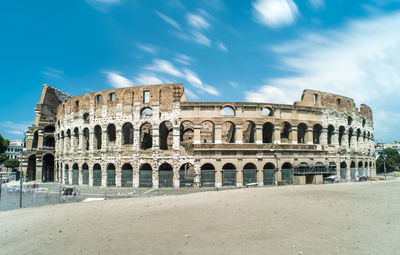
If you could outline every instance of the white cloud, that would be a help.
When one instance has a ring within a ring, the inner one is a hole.
[[[190,26],[194,27],[194,28],[199,30],[208,29],[211,27],[209,23],[201,16],[196,14],[188,13],[186,16],[187,21]]]
[[[143,73],[141,74],[140,74],[136,77],[133,80],[135,84],[140,85],[148,85],[157,84],[161,84],[165,83],[158,77],[154,74],[152,73]]]
[[[253,12],[255,17],[258,22],[264,25],[275,28],[280,27],[287,25],[293,24],[299,14],[297,6],[293,0],[256,0],[253,4]]]
[[[58,78],[62,78],[62,76],[64,73],[64,71],[51,67],[43,67],[46,69],[41,73],[49,77]]]
[[[108,80],[113,87],[118,88],[128,87],[133,86],[132,82],[118,73],[108,71],[104,73],[106,74]]]
[[[15,123],[11,121],[5,121],[5,122],[0,124],[1,127],[3,127],[5,132],[12,135],[16,135],[20,136],[24,134],[24,133],[32,123],[27,121],[25,122],[19,123]]]
[[[229,84],[234,88],[238,87],[238,83],[233,81],[229,81]]]
[[[162,19],[169,24],[175,28],[179,30],[182,30],[181,26],[176,22],[176,21],[160,12],[156,11],[156,14]]]
[[[334,30],[319,34],[308,33],[298,40],[273,48],[281,56],[282,68],[293,73],[291,76],[266,80],[266,85],[255,91],[246,92],[246,101],[269,101],[274,102],[275,97],[278,97],[280,102],[292,102],[300,99],[301,91],[307,88],[335,93],[354,98],[357,104],[364,103],[373,108],[376,126],[389,126],[394,140],[394,134],[398,132],[396,127],[400,127],[400,119],[396,119],[396,126],[388,122],[388,118],[381,114],[386,111],[400,114],[400,71],[400,33],[398,33],[398,24],[400,24],[400,13],[351,22],[340,30]],[[377,136],[390,136],[389,132],[385,134],[377,129]]]
[[[310,4],[316,9],[318,9],[323,8],[325,4],[324,0],[309,0]]]
[[[158,48],[155,46],[150,44],[144,43],[137,43],[136,46],[140,49],[148,53],[155,55],[157,54]]]
[[[185,77],[185,78],[192,86],[197,88],[201,91],[203,91],[209,94],[217,96],[219,95],[219,92],[213,87],[209,85],[203,84],[203,83],[196,73],[189,69],[184,69]]]
[[[145,67],[145,69],[156,72],[159,72],[171,75],[177,77],[182,77],[184,76],[173,64],[166,60],[159,59],[155,59],[151,65]]]
[[[178,53],[174,59],[174,61],[175,61],[181,64],[186,65],[191,65],[191,62],[195,61],[194,60],[193,58],[184,54],[180,54]]]
[[[199,99],[199,96],[194,93],[189,89],[185,87],[185,92],[187,96],[191,99],[195,99],[193,100]]]
[[[197,31],[193,31],[192,33],[193,37],[192,39],[196,42],[202,45],[204,45],[210,47],[211,45],[211,40],[203,34],[202,33]]]
[[[228,50],[224,44],[220,41],[216,42],[217,49],[218,48],[223,51],[226,52],[228,52]]]

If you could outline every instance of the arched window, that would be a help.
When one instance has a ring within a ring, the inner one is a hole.
[[[180,126],[180,144],[184,147],[186,151],[191,152],[193,151],[193,147],[194,131],[194,126],[192,122],[190,121],[183,121]]]
[[[83,131],[84,141],[85,145],[84,149],[86,150],[89,150],[89,129],[87,128],[86,127]]]
[[[313,131],[313,143],[316,144],[320,144],[320,138],[322,131],[322,126],[320,124],[316,124],[315,126],[314,124]]]
[[[94,143],[95,141],[94,147],[95,149],[100,150],[102,146],[102,130],[100,126],[98,125],[96,125],[94,129]]]
[[[272,108],[268,107],[264,107],[262,110],[262,116],[273,116],[273,112],[274,113]]]
[[[210,121],[204,121],[201,125],[200,135],[201,143],[213,143],[215,142],[215,138],[214,123]]]
[[[114,143],[116,140],[116,126],[113,124],[109,124],[107,127],[107,141],[110,143]]]
[[[74,128],[74,140],[75,148],[78,148],[79,146],[79,130],[76,126],[76,128]]]
[[[328,128],[328,132],[327,141],[328,145],[332,144],[332,139],[335,129],[333,125],[329,125]]]
[[[359,142],[361,135],[361,130],[359,129],[357,129],[357,142]]]
[[[152,148],[152,125],[149,123],[145,123],[141,126],[140,131],[140,147],[142,150],[146,150],[150,148]]]
[[[235,114],[235,110],[232,107],[228,106],[226,106],[222,108],[221,111],[221,115],[232,116],[236,115]]]
[[[85,124],[89,124],[90,122],[89,113],[84,113],[83,116],[83,120]]]
[[[127,122],[122,127],[123,144],[133,144],[133,127],[131,123]]]
[[[348,125],[350,126],[351,125],[353,120],[351,116],[348,116]]]
[[[245,121],[242,128],[243,132],[243,137],[242,139],[243,143],[254,143],[255,141],[256,130],[256,126],[254,122],[250,121]]]
[[[46,126],[43,131],[45,132],[43,133],[54,133],[55,131],[55,127],[51,125],[47,126]]]
[[[283,122],[282,124],[281,139],[281,140],[284,144],[286,141],[286,143],[291,141],[291,135],[292,129],[291,131],[292,127],[291,124],[287,122]]]
[[[32,143],[32,148],[37,148],[38,146],[38,133],[37,129],[34,133],[34,135]],[[63,133],[64,134],[62,130],[62,139],[64,139]]]
[[[201,186],[204,187],[214,187],[215,185],[215,168],[212,164],[208,163],[207,163],[201,166]]]
[[[353,134],[353,130],[354,129],[350,128],[348,134],[348,145],[351,146],[352,138]]]
[[[307,130],[308,128],[306,124],[302,123],[298,125],[298,141],[299,145],[301,143],[305,143],[306,139]]]
[[[226,163],[222,168],[222,185],[225,186],[235,186],[236,184],[236,166],[230,163]]]
[[[235,143],[235,124],[229,121],[222,123],[222,142],[225,143]]]
[[[189,163],[184,163],[180,168],[179,173],[180,187],[189,187],[194,185],[194,168],[193,164]]]
[[[171,122],[169,121],[165,121],[161,123],[159,127],[159,145],[161,150],[172,150],[173,142],[173,127]]]
[[[152,109],[147,107],[147,108],[142,109],[141,114],[142,117],[148,117],[153,115],[153,113]]]
[[[343,139],[343,137],[345,133],[345,128],[342,126],[340,126],[339,129],[339,138],[338,136],[339,145],[342,145]]]

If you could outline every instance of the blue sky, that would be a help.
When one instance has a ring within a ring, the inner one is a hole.
[[[300,98],[302,90],[307,88],[336,93],[354,98],[357,105],[364,103],[374,108],[375,138],[388,142],[399,139],[400,111],[400,1],[374,0],[347,1],[301,0],[173,0],[157,1],[121,0],[3,1],[0,5],[0,83],[2,89],[0,95],[0,133],[10,139],[22,138],[24,129],[34,121],[34,108],[39,100],[42,87],[45,83],[74,95],[117,87],[164,83],[183,83],[190,101],[252,101],[291,104]]]

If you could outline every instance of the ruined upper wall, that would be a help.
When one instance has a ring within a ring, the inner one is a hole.
[[[364,118],[372,121],[372,110],[367,106],[363,104],[360,107],[360,112],[356,107],[353,99],[351,98],[335,94],[313,90],[304,90],[300,101],[295,103],[295,105],[303,106],[318,107],[323,107],[329,110],[335,110],[348,113],[360,114]]]
[[[43,88],[41,97],[40,101],[37,105],[36,109],[36,113],[34,125],[39,127],[41,122],[55,122],[57,114],[57,110],[60,104],[65,101],[72,97],[68,94],[63,92],[46,84],[45,84]]]
[[[184,88],[182,84],[162,84],[160,85],[155,85],[139,86],[99,91],[78,96],[70,98],[63,104],[59,106],[58,113],[58,117],[63,115],[73,113],[71,112],[79,113],[79,110],[88,111],[92,108],[100,108],[105,105],[110,106],[115,106],[121,103],[123,108],[126,107],[131,108],[134,104],[138,103],[143,107],[150,107],[155,103],[159,103],[160,111],[171,110],[173,102],[179,102],[182,100],[187,100],[184,92]],[[147,103],[145,100],[145,93],[149,92],[149,99]]]

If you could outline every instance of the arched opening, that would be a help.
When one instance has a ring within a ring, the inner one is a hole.
[[[353,120],[351,116],[348,116],[348,125],[350,126],[351,125]]]
[[[236,175],[237,177],[236,170],[236,166],[230,163],[226,163],[222,168],[222,186],[235,186],[237,181],[236,180]]]
[[[281,138],[281,142],[283,143],[287,143],[291,141],[291,136],[292,128],[291,124],[287,122],[283,122],[282,125]]]
[[[275,173],[276,169],[274,164],[272,163],[266,163],[263,168],[263,184],[266,185],[274,185],[275,183]]]
[[[48,135],[44,137],[43,144],[44,150],[53,150],[55,146],[55,140],[53,135]]]
[[[228,116],[233,116],[235,115],[235,111],[232,107],[228,106],[226,106],[222,108],[221,111],[221,115]]]
[[[316,144],[320,144],[320,138],[322,131],[322,126],[320,124],[316,124],[315,126],[314,124],[313,131],[313,143]]]
[[[36,178],[36,155],[34,154],[30,156],[29,155],[28,162],[26,177],[26,181],[34,181]]]
[[[69,166],[67,163],[64,167],[65,171],[64,169],[65,176],[64,183],[68,185],[69,183]]]
[[[339,129],[339,135],[338,139],[339,145],[342,145],[343,141],[343,137],[345,133],[345,128],[342,126],[340,126]]]
[[[171,165],[167,163],[163,163],[159,168],[159,187],[162,188],[169,187],[173,187],[173,170]]]
[[[306,136],[308,128],[306,124],[302,123],[300,123],[297,128],[298,128],[298,141],[296,141],[300,144],[302,144],[306,142]]]
[[[328,168],[329,174],[334,175],[338,174],[337,173],[337,167],[335,162],[329,162],[329,164]]]
[[[305,162],[301,162],[299,165],[295,174],[298,175],[306,175],[311,173],[311,169],[309,164]]]
[[[235,124],[229,121],[222,123],[222,142],[225,143],[235,143]]]
[[[45,134],[48,133],[54,133],[55,131],[55,127],[53,125],[49,125],[47,126],[43,129],[43,130]]]
[[[353,130],[351,127],[348,132],[348,145],[351,146],[352,144]]]
[[[54,166],[55,164],[54,155],[50,154],[46,154],[43,158],[42,177],[43,182],[50,182],[54,181]]]
[[[210,163],[206,163],[201,166],[201,186],[204,187],[215,187],[215,167],[211,164]]]
[[[329,125],[328,128],[328,132],[327,141],[328,145],[331,145],[332,143],[332,138],[334,134],[335,129],[333,125]]]
[[[122,137],[123,143],[124,144],[133,144],[133,127],[131,123],[127,122],[128,123],[124,123],[122,127],[122,133],[123,139]]]
[[[173,127],[171,122],[169,121],[165,121],[161,123],[159,127],[159,144],[160,150],[172,150],[173,146]]]
[[[131,164],[127,163],[126,163],[122,166],[121,177],[121,187],[132,187],[133,185],[133,168]]]
[[[84,124],[89,124],[90,122],[90,120],[89,113],[84,113],[83,116],[83,120]]]
[[[340,179],[345,180],[347,179],[347,166],[346,161],[345,163],[344,161],[340,163]]]
[[[215,138],[214,123],[210,121],[205,121],[201,123],[200,137],[201,143],[213,143],[215,142]]]
[[[283,183],[287,184],[291,184],[292,183],[293,169],[293,165],[287,162],[282,165],[281,174],[281,179]]]
[[[102,184],[102,173],[100,164],[96,163],[95,165],[94,163],[93,170],[93,186],[101,186]]]
[[[38,148],[38,131],[37,129],[34,133],[32,144],[32,148]]]
[[[89,130],[88,128],[84,128],[83,133],[84,144],[84,148],[85,150],[89,150]]]
[[[358,176],[363,176],[364,174],[363,168],[363,164],[362,161],[359,161],[358,166]]]
[[[272,143],[273,141],[274,125],[272,123],[268,122],[263,124],[263,143]]]
[[[179,171],[180,187],[192,187],[194,184],[194,168],[193,164],[189,163],[186,163],[181,166]]]
[[[257,170],[258,172],[256,165],[252,163],[247,163],[243,168],[243,184],[245,185],[249,184],[253,184],[257,183]]]
[[[146,150],[152,148],[152,125],[149,123],[145,123],[141,126],[140,131],[140,147],[142,150]]]
[[[180,145],[184,147],[187,152],[191,153],[193,152],[193,148],[194,130],[194,126],[192,122],[188,121],[185,121],[181,123],[180,128]]]
[[[102,146],[102,130],[100,126],[98,125],[96,125],[94,129],[94,143],[95,141],[94,147],[96,150],[100,150]]]
[[[74,142],[76,150],[78,147],[79,149],[79,130],[76,126],[76,128],[74,128]]]
[[[150,164],[144,163],[146,164],[142,164],[139,169],[139,187],[145,187],[149,188],[153,187],[153,186],[152,168]]]
[[[65,141],[67,145],[67,150],[70,150],[71,148],[71,131],[69,128],[66,133],[66,137]]]
[[[262,110],[262,116],[273,116],[274,111],[273,110],[272,108],[268,107],[264,107]]]
[[[116,139],[116,126],[113,124],[109,124],[107,127],[107,140],[108,144],[112,144],[115,143]]]
[[[107,165],[107,186],[112,187],[116,186],[116,176],[115,165],[111,163]]]
[[[363,135],[363,142],[365,142],[366,136],[366,132],[364,130]]]
[[[72,185],[78,185],[79,183],[79,168],[77,163],[74,163],[72,166]]]
[[[358,143],[361,137],[361,130],[359,129],[357,129],[357,143]]]
[[[88,185],[89,183],[89,169],[87,164],[85,162],[82,166],[82,184],[84,185]]]
[[[142,108],[141,115],[143,117],[151,117],[153,114],[153,112],[151,108],[144,108],[143,110]]]
[[[245,143],[254,143],[256,138],[255,139],[256,133],[256,126],[254,122],[250,121],[245,121],[242,128],[243,132],[242,142]]]
[[[353,161],[351,161],[350,168],[350,174],[351,180],[355,180],[356,178],[356,163]]]

